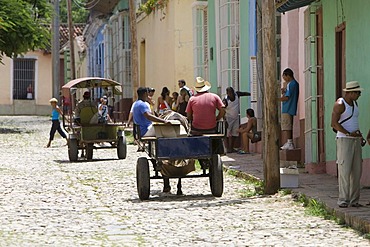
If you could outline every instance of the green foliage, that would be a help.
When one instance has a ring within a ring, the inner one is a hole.
[[[168,0],[148,0],[145,4],[141,4],[139,7],[138,11],[140,12],[144,12],[148,15],[156,9],[158,9],[162,10],[167,6]]]
[[[324,203],[318,200],[314,199],[307,198],[305,195],[301,194],[295,199],[299,202],[305,207],[305,212],[309,215],[311,215],[321,217],[327,220],[332,220],[336,222],[341,225],[345,224],[344,223],[344,219],[339,218],[335,216],[333,211],[328,209]]]
[[[129,146],[130,145],[134,144],[134,138],[133,133],[129,131],[125,131],[126,142]]]
[[[14,57],[30,50],[40,49],[44,49],[48,47],[50,43],[50,24],[51,10],[50,5],[47,0],[0,0],[0,58],[0,62],[5,54],[10,57]]]
[[[233,176],[237,178],[239,178],[239,182],[243,185],[242,189],[238,190],[239,195],[243,198],[247,198],[252,197],[259,196],[264,194],[264,189],[265,185],[263,180],[256,179],[255,177],[251,176],[247,176],[243,173],[239,171],[231,169],[227,169],[227,174]]]
[[[86,23],[89,12],[89,11],[84,8],[84,6],[86,2],[85,0],[78,0],[76,1],[72,1],[72,17],[73,23]],[[61,0],[60,3],[60,22],[62,23],[66,23],[68,22],[67,5],[67,1],[65,0]]]

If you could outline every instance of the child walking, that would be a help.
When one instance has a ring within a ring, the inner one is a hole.
[[[48,148],[50,147],[51,143],[54,138],[55,132],[58,131],[58,132],[61,136],[67,140],[67,137],[65,133],[62,129],[60,125],[59,118],[60,114],[62,114],[62,112],[58,105],[57,104],[58,100],[55,98],[53,98],[49,100],[49,101],[52,107],[52,126],[50,132],[50,136],[48,144],[45,146]],[[67,143],[68,145],[68,140]]]

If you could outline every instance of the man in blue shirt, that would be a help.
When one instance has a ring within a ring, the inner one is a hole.
[[[281,120],[282,138],[282,142],[285,143],[280,149],[294,149],[293,138],[292,140],[293,121],[293,117],[297,114],[297,109],[299,93],[299,83],[295,80],[293,71],[289,67],[283,71],[282,77],[285,82],[286,86],[282,88],[282,96],[280,99],[282,102],[282,113]]]
[[[138,125],[140,129],[140,135],[143,136],[155,136],[155,131],[152,122],[154,122],[169,123],[169,122],[156,116],[151,113],[151,110],[149,105],[147,101],[148,99],[148,89],[143,87],[139,87],[137,90],[138,98],[133,108],[133,115],[134,123]]]

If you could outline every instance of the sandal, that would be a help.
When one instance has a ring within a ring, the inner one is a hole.
[[[348,206],[349,205],[345,202],[344,202],[338,205],[340,206],[338,207],[343,208],[347,208]]]
[[[359,203],[354,203],[356,204],[351,204],[351,207],[358,207],[356,208],[360,207],[363,207],[363,205]]]
[[[244,150],[240,150],[239,149],[238,154],[250,154],[250,152],[245,152]]]

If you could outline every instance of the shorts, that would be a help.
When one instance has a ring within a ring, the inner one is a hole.
[[[281,116],[281,129],[284,131],[289,131],[293,129],[293,116],[287,113],[282,113]]]
[[[239,122],[239,118],[235,118],[237,119],[227,119],[228,126],[227,131],[227,136],[232,136],[236,137],[239,136],[239,132],[238,131],[240,123]]]

